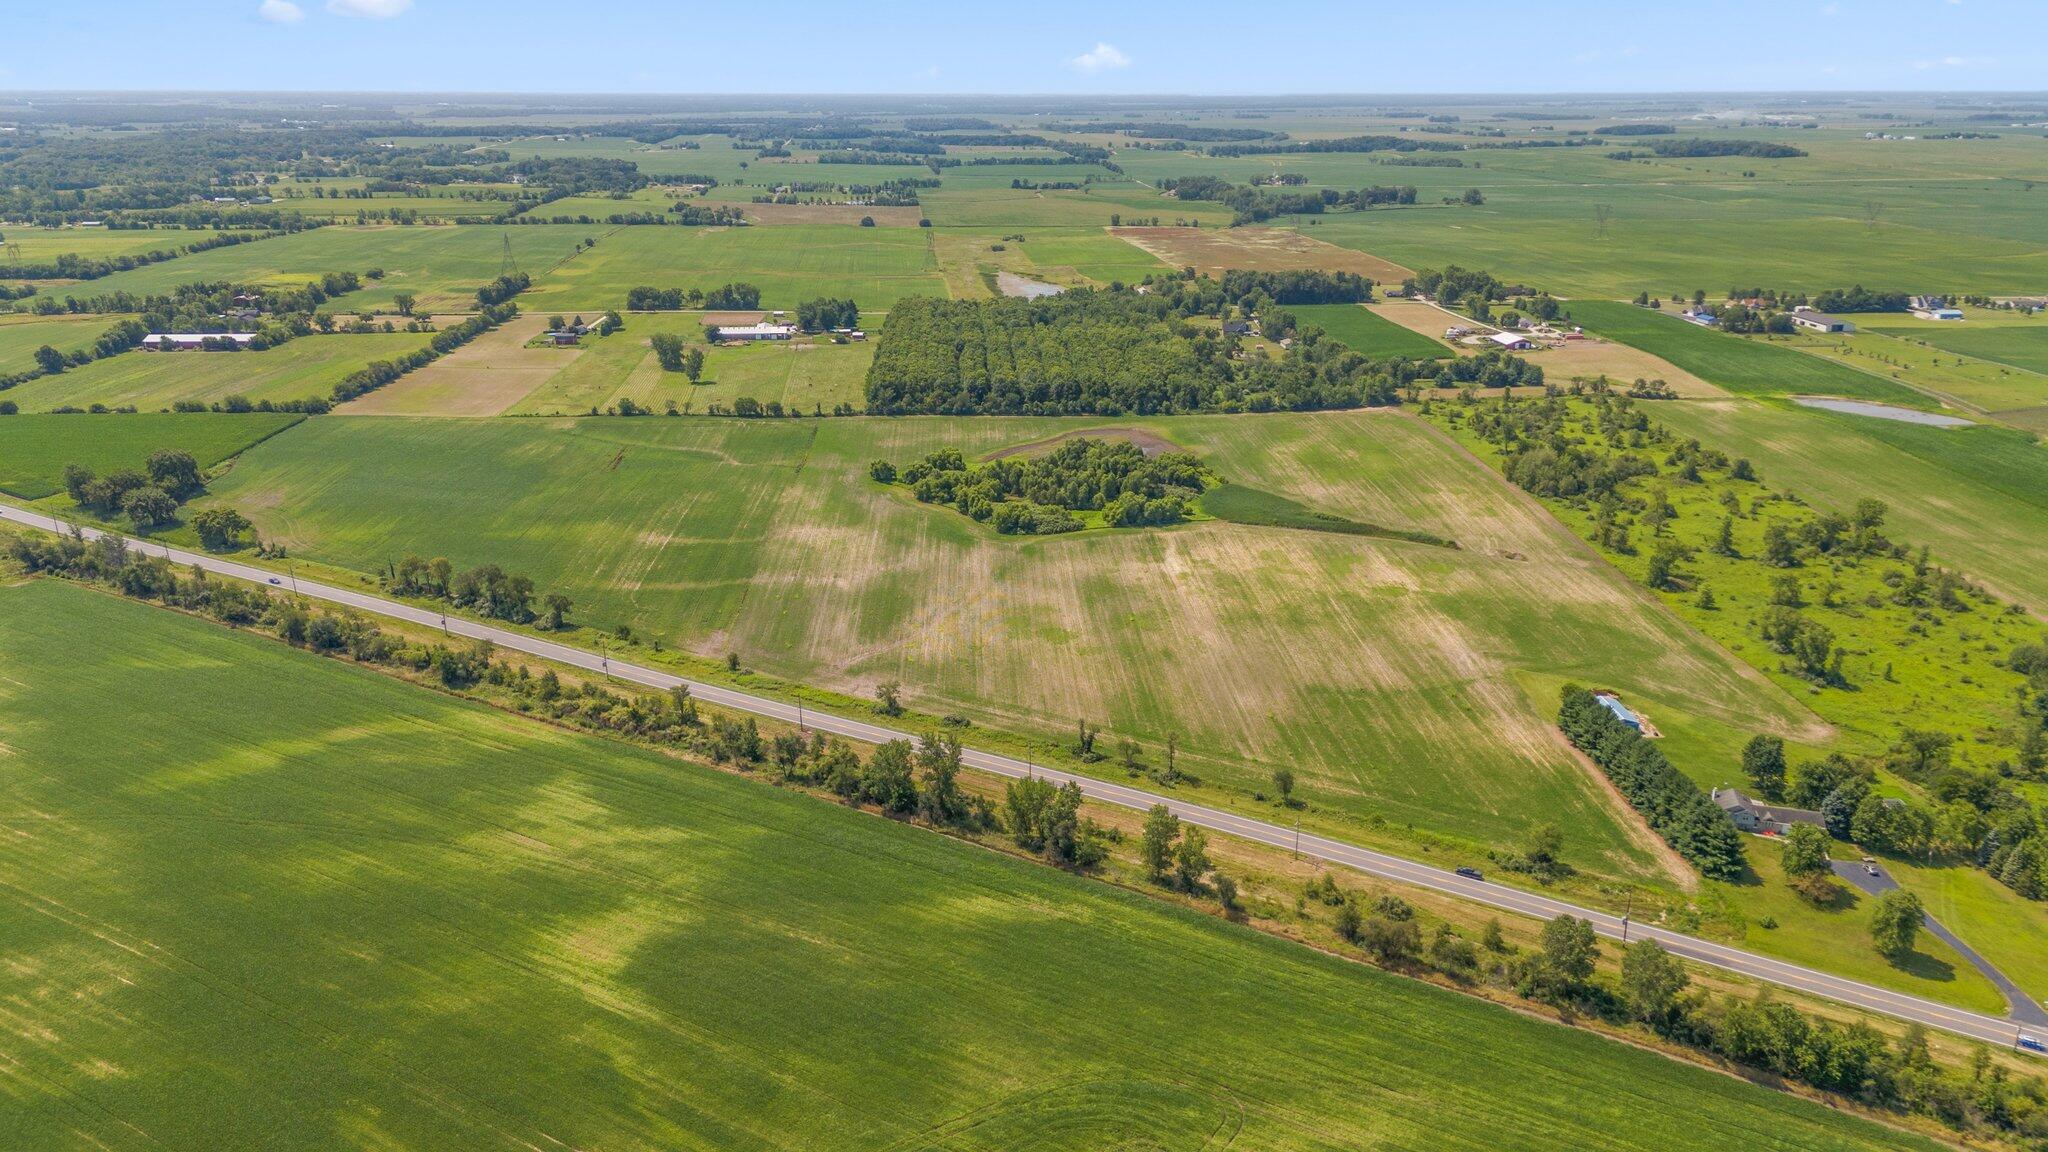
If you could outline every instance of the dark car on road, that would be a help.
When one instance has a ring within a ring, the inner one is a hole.
[[[1455,870],[1455,874],[1464,878],[1476,881],[1484,881],[1483,873],[1479,869],[1471,867],[1460,867]]]

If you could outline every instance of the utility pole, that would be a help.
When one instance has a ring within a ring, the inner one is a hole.
[[[1622,928],[1621,941],[1624,945],[1628,942],[1628,934],[1633,901],[1633,888],[1628,891],[1625,910],[1621,923]]]
[[[288,560],[288,571],[292,584],[295,595],[299,593],[299,588],[296,581],[295,566],[295,561]]]
[[[445,609],[440,611],[440,623],[445,636],[449,635],[449,631]]]
[[[800,733],[805,732],[805,725],[803,705],[800,699],[796,702],[799,728]]]
[[[1294,828],[1294,841],[1293,854],[1294,858],[1298,859],[1300,855],[1300,819],[1297,815]]]

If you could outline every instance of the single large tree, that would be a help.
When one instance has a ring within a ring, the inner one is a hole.
[[[1764,798],[1775,802],[1783,800],[1786,784],[1787,770],[1783,740],[1775,736],[1759,734],[1747,742],[1742,753],[1743,771],[1753,787]]]
[[[1912,953],[1917,935],[1925,916],[1924,908],[1916,894],[1904,889],[1893,889],[1881,895],[1874,904],[1870,929],[1874,945],[1879,953],[1895,964],[1901,963]]]
[[[1174,844],[1180,833],[1180,820],[1163,804],[1157,804],[1148,810],[1144,824],[1140,849],[1142,858],[1151,876],[1156,880],[1164,878],[1172,861]]]

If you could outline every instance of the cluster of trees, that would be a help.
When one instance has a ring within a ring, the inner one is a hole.
[[[395,594],[445,601],[456,608],[468,608],[483,616],[521,624],[538,622],[543,629],[558,630],[568,626],[568,615],[574,603],[562,593],[547,593],[536,612],[534,583],[528,577],[508,574],[494,563],[459,571],[445,558],[425,559],[409,554],[383,572],[383,586]]]
[[[852,299],[819,298],[799,303],[795,312],[799,328],[807,332],[819,332],[839,328],[859,328],[859,309]]]
[[[137,531],[145,532],[173,523],[179,505],[205,492],[201,468],[189,452],[165,448],[150,453],[142,470],[123,468],[98,477],[92,469],[77,463],[66,464],[62,473],[65,490],[76,505],[103,519],[125,514]],[[234,518],[244,530],[248,524],[235,514]],[[228,522],[217,518],[212,522],[219,528]],[[228,536],[240,535],[238,530]]]
[[[1212,890],[1226,910],[1235,910],[1238,902],[1238,889],[1234,879],[1216,870],[1207,850],[1208,836],[1202,828],[1186,825],[1162,802],[1146,812],[1140,844],[1140,857],[1151,880],[1190,895],[1199,895]]]
[[[867,409],[876,414],[1160,414],[1173,412],[1311,410],[1393,403],[1399,383],[1384,368],[1331,340],[1303,339],[1281,357],[1235,355],[1235,342],[1185,321],[1205,295],[1221,306],[1221,285],[1213,293],[1077,289],[1047,298],[962,301],[912,298],[893,308],[867,379]]]
[[[701,377],[704,360],[704,350],[698,346],[687,346],[679,335],[667,332],[657,332],[650,337],[650,343],[662,371],[681,373],[694,383]]]
[[[1005,534],[1052,534],[1082,527],[1072,511],[1100,511],[1109,526],[1135,526],[1177,523],[1184,519],[1190,503],[1206,489],[1210,474],[1191,453],[1167,453],[1149,458],[1133,444],[1089,438],[1070,439],[1042,457],[999,459],[969,471],[958,450],[940,450],[898,471],[888,460],[872,463],[869,474],[879,482],[907,484],[921,502],[950,504],[971,518],[988,522]]]
[[[436,333],[425,348],[415,350],[393,361],[376,361],[342,379],[333,386],[328,403],[310,401],[300,409],[317,414],[333,404],[339,404],[382,387],[448,353],[517,316],[518,306],[509,300],[502,303],[486,305],[475,315]]]
[[[1710,878],[1729,880],[1741,877],[1747,870],[1738,831],[1728,817],[1701,788],[1673,766],[1663,752],[1603,706],[1589,689],[1569,684],[1562,690],[1558,725],[1570,741],[1593,760],[1648,822],[1679,854]]]
[[[1452,265],[1442,269],[1421,269],[1414,277],[1403,281],[1404,294],[1412,295],[1419,291],[1432,297],[1446,307],[1501,301],[1513,296],[1531,295],[1527,287],[1505,285],[1488,272]]]
[[[1803,150],[1786,144],[1749,140],[1717,139],[1699,137],[1688,137],[1679,139],[1654,141],[1650,147],[1656,156],[1670,158],[1746,157],[1761,158],[1797,158],[1809,155]]]
[[[743,227],[749,224],[741,207],[729,204],[706,204],[693,201],[681,201],[673,206],[676,225],[689,226]]]
[[[1603,127],[1599,131],[1604,136],[1631,136],[1670,135],[1675,132],[1675,126],[1667,124],[1639,123],[1626,123]]]
[[[1264,187],[1240,185],[1213,176],[1191,176],[1161,181],[1159,189],[1185,201],[1209,201],[1223,204],[1234,211],[1233,225],[1259,222],[1283,215],[1321,214],[1331,209],[1356,211],[1383,205],[1413,205],[1418,191],[1412,186],[1378,186],[1340,191],[1336,189],[1300,192],[1276,192]]]
[[[718,310],[749,310],[759,307],[760,290],[752,284],[732,283],[707,291],[699,289],[660,288],[641,286],[630,289],[627,296],[627,309],[635,311]]]
[[[1824,291],[1814,296],[1812,306],[1822,312],[1904,312],[1910,309],[1910,299],[1907,293],[1872,291],[1857,285],[1849,289],[1837,289]]]

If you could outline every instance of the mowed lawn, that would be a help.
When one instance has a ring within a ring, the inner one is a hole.
[[[0,416],[0,491],[22,499],[39,499],[61,491],[63,468],[74,462],[102,473],[121,468],[141,468],[151,452],[164,447],[189,451],[203,467],[209,467],[302,420],[299,415],[279,413],[138,413],[97,415],[73,414]]]
[[[852,298],[864,309],[884,309],[904,295],[946,295],[927,229],[867,228],[826,225],[726,228],[651,226],[619,227],[591,234],[598,244],[544,275],[536,274],[533,288],[518,298],[522,310],[545,311],[624,309],[628,292],[635,286],[710,290],[729,283],[748,283],[760,289],[763,308],[793,310],[801,302],[820,297]]]
[[[1356,304],[1290,305],[1285,310],[1294,314],[1305,324],[1322,327],[1328,335],[1363,355],[1379,358],[1399,356],[1415,359],[1449,358],[1454,352],[1445,346]]]
[[[328,397],[335,383],[375,361],[390,360],[426,345],[432,337],[418,333],[367,333],[305,336],[262,351],[209,352],[195,351],[161,353],[134,350],[53,376],[44,376],[20,386],[8,394],[26,411],[46,411],[61,406],[132,405],[145,410],[165,408],[179,401],[218,402],[231,395],[276,402]]]
[[[1,1136],[19,1149],[256,1147],[873,1149],[1334,1148],[1758,1150],[1824,1152],[1937,1145],[1749,1084],[908,827],[638,750],[541,726],[187,617],[51,581],[0,588],[0,818],[1,968]]]
[[[1143,424],[1207,456],[1221,473],[1342,516],[1454,536],[1464,550],[1220,523],[1030,539],[1004,538],[950,509],[926,506],[867,479],[870,460],[908,461],[945,446],[976,454],[1114,422],[1046,419],[430,421],[326,417],[245,457],[213,490],[298,555],[368,572],[408,553],[498,565],[573,596],[584,624],[630,623],[638,635],[866,698],[879,681],[901,680],[913,706],[1058,740],[1083,718],[1155,750],[1177,733],[1184,766],[1233,799],[1269,787],[1273,767],[1296,768],[1318,819],[1336,826],[1376,820],[1442,833],[1476,849],[1519,840],[1536,819],[1563,823],[1568,854],[1583,867],[1632,874],[1651,866],[1611,805],[1559,744],[1542,700],[1532,709],[1508,673],[1522,667],[1611,685],[1747,726],[1796,731],[1809,720],[1796,704],[1685,627],[1558,529],[1552,520],[1419,422],[1394,414],[1184,418]]]

